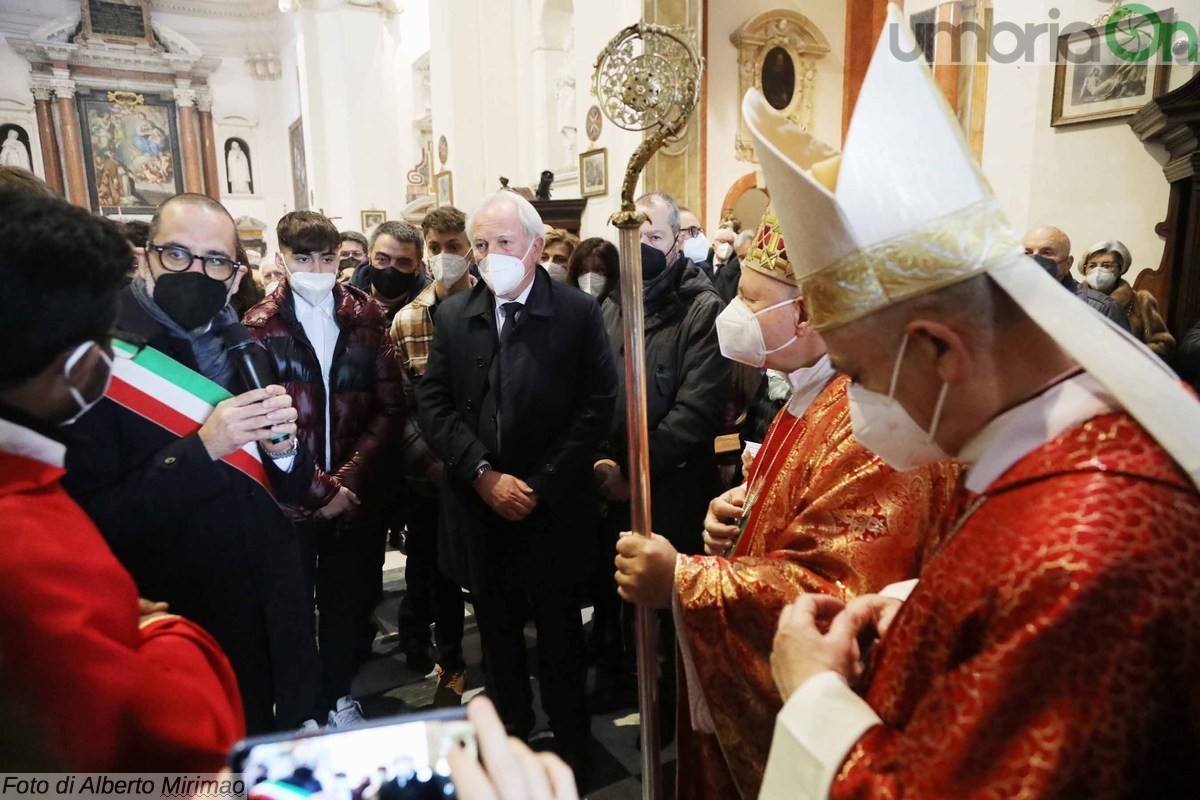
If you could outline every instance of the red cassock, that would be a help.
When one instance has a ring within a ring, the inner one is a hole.
[[[947,462],[907,473],[896,473],[853,439],[846,390],[848,377],[834,377],[798,419],[785,408],[775,418],[749,476],[744,530],[731,558],[690,556],[679,559],[676,574],[675,611],[687,681],[680,681],[678,791],[679,798],[755,798],[758,793],[771,742],[774,719],[783,704],[770,674],[769,656],[781,609],[804,592],[831,594],[845,599],[914,577],[918,532],[929,530],[945,511],[958,484],[959,466]],[[701,715],[715,735],[694,730],[688,704],[705,706]]]
[[[1158,444],[1126,414],[1107,414],[1076,427],[1030,453],[978,495],[961,495],[956,520],[933,547],[919,582],[877,651],[866,700],[883,720],[856,742],[831,787],[833,798],[1110,798],[1200,797],[1200,494]]]
[[[174,616],[139,629],[138,595],[133,580],[117,561],[95,526],[59,485],[62,468],[0,450],[0,670],[4,674],[0,689],[23,706],[49,755],[69,770],[136,772],[211,772],[221,769],[230,745],[245,733],[240,700],[233,671],[215,641],[198,626]]]

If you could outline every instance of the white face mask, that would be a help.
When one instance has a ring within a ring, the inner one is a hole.
[[[902,341],[894,367],[888,394],[884,395],[867,390],[856,384],[849,385],[848,395],[853,433],[860,444],[873,452],[890,467],[898,471],[907,471],[950,457],[934,440],[950,384],[943,382],[935,408],[929,432],[922,429],[895,398],[895,392],[908,338],[907,333]]]
[[[106,352],[95,342],[89,341],[80,344],[65,361],[63,374],[68,384],[68,390],[78,408],[78,413],[58,424],[63,427],[73,424],[99,402],[107,393],[112,377],[112,360]],[[71,371],[93,346],[99,347],[98,351],[107,368],[104,387],[94,399],[88,400],[82,394],[71,382],[70,375]]]
[[[733,252],[733,244],[726,242],[719,242],[714,249],[715,257],[723,262],[729,259]]]
[[[429,264],[434,279],[440,282],[447,288],[453,287],[469,270],[469,261],[465,256],[447,253],[442,253],[431,258]]]
[[[684,242],[682,251],[684,256],[696,263],[706,261],[708,255],[709,243],[705,235],[702,233]]]
[[[518,287],[525,278],[526,270],[523,262],[533,247],[531,242],[523,256],[519,258],[509,255],[497,253],[490,253],[482,259],[479,264],[480,275],[494,295],[506,299],[511,299],[509,295]]]
[[[1088,273],[1085,277],[1085,282],[1093,288],[1106,294],[1110,292],[1115,286],[1118,280],[1117,274],[1111,270],[1100,268],[1095,268]]]
[[[268,283],[264,288],[265,293],[268,295],[273,294],[279,285],[279,281],[275,280]]]
[[[337,275],[329,273],[317,273],[295,272],[289,271],[289,286],[301,297],[311,305],[319,305],[329,297],[337,280]]]
[[[607,281],[605,276],[599,273],[592,272],[581,275],[578,280],[580,289],[597,298],[602,295],[606,287]]]
[[[731,303],[720,313],[716,320],[716,325],[721,353],[725,357],[753,367],[763,367],[768,356],[786,348],[798,339],[796,335],[778,347],[767,350],[760,323],[757,318],[773,310],[794,304],[795,300],[788,300],[775,304],[756,313],[749,308],[740,297],[735,297]]]
[[[560,265],[551,262],[544,265],[548,273],[553,280],[560,283],[566,283],[567,279],[567,269]]]

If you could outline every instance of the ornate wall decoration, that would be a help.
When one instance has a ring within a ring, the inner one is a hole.
[[[739,99],[752,87],[761,90],[770,104],[798,125],[808,127],[812,124],[815,80],[818,62],[830,52],[830,44],[822,32],[802,14],[787,10],[774,10],[757,15],[746,22],[729,37],[739,53]],[[739,127],[735,145],[737,159],[756,163],[751,137],[739,114]]]

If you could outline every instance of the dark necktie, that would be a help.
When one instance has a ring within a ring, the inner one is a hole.
[[[506,419],[509,412],[510,401],[513,396],[512,380],[514,372],[510,346],[519,313],[523,310],[523,305],[516,301],[504,303],[501,307],[504,313],[504,317],[500,333],[500,350],[499,354],[500,390],[499,404],[501,420]]]

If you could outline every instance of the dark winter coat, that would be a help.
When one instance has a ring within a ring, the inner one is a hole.
[[[203,626],[218,641],[237,674],[249,734],[297,727],[314,713],[319,685],[319,665],[313,633],[311,597],[306,595],[296,532],[277,502],[256,481],[210,456],[197,433],[182,438],[106,398],[71,427],[64,486],[97,525],[122,565],[132,574],[142,598],[169,602],[170,611]],[[170,334],[150,317],[127,288],[121,296],[117,327],[193,370],[196,366],[189,343]],[[281,501],[299,503],[309,486],[313,468],[311,453],[301,445],[290,473],[277,469],[268,457],[263,459],[272,488]],[[229,389],[235,395],[247,390],[237,384]]]
[[[713,287],[724,302],[728,304],[736,297],[742,269],[739,258],[735,254],[730,256],[729,260],[717,270],[713,282]]]
[[[342,484],[354,491],[366,507],[376,504],[390,474],[386,461],[405,422],[405,404],[398,357],[387,333],[383,309],[364,292],[338,283],[333,287],[334,317],[340,331],[333,357],[330,380],[329,432],[325,428],[325,386],[318,358],[296,315],[293,291],[285,283],[247,313],[244,324],[269,353],[278,382],[287,389],[298,412],[298,437],[317,460],[305,506],[316,510],[330,501]],[[330,441],[330,471],[321,468],[328,434]],[[292,517],[300,517],[299,510],[292,508]]]
[[[645,308],[646,385],[653,530],[669,538],[680,551],[695,553],[703,551],[701,535],[706,507],[719,488],[714,439],[721,431],[723,416],[731,391],[730,364],[720,353],[714,321],[725,306],[705,275],[686,259],[681,270],[663,277],[674,278],[675,286]],[[618,395],[626,396],[622,310],[613,296],[604,302],[603,315],[619,379]],[[625,405],[619,402],[601,455],[614,459],[627,475],[627,434]],[[613,508],[618,526],[627,524],[628,504]]]
[[[580,583],[596,565],[596,495],[592,476],[594,454],[609,425],[616,397],[616,379],[599,308],[593,297],[553,280],[538,266],[532,289],[512,336],[513,392],[502,432],[498,420],[498,336],[494,297],[484,283],[440,303],[426,371],[418,388],[420,427],[429,446],[445,463],[447,483],[441,494],[441,565],[444,573],[466,586],[475,572],[507,564],[531,581],[562,586]],[[509,524],[484,503],[473,488],[475,468],[485,459],[499,471],[525,480],[537,492],[538,506],[526,520]]]

